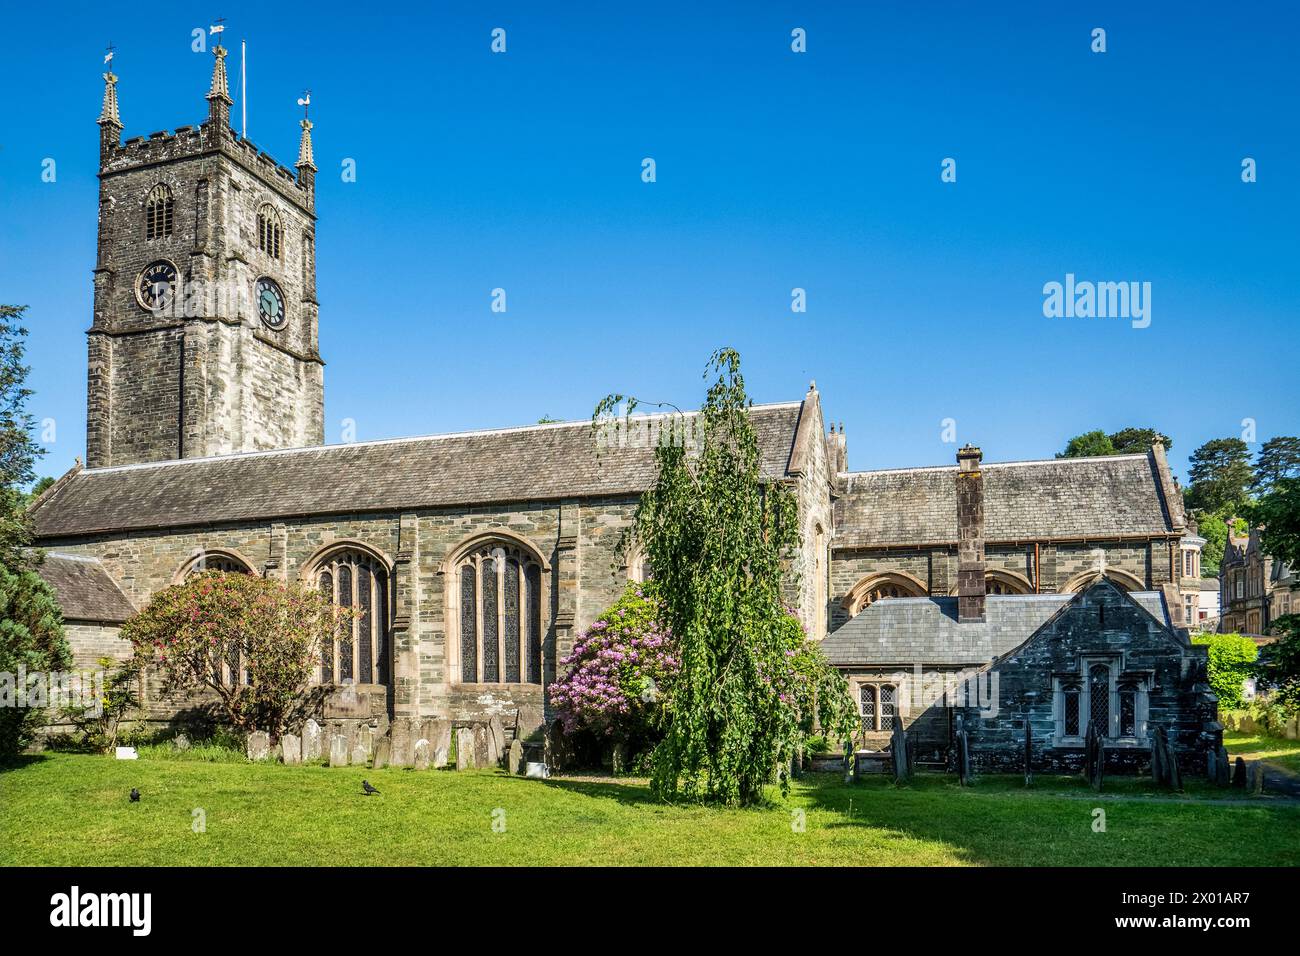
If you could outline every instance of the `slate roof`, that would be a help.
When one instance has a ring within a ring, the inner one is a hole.
[[[66,620],[94,621],[108,623],[121,623],[135,613],[135,608],[117,585],[97,558],[47,552],[36,572],[52,587]]]
[[[38,539],[106,532],[315,515],[547,500],[640,493],[650,486],[656,475],[652,440],[606,441],[599,454],[589,421],[251,453],[70,472],[35,503],[30,513]],[[787,476],[802,407],[798,402],[755,406],[751,410],[766,478]],[[666,415],[632,420],[664,422]]]
[[[877,601],[828,636],[821,645],[831,664],[839,666],[913,666],[978,666],[1019,647],[1077,595],[1073,594],[1044,594],[1040,595],[989,595],[986,599],[986,621],[958,623],[956,597],[891,598]],[[1129,596],[1167,627],[1171,623],[1160,592],[1131,592]]]
[[[1151,454],[982,464],[985,505],[985,538],[987,542],[1057,539],[1072,539],[1168,535],[1182,529],[1181,503],[1174,503],[1175,524],[1165,490],[1173,484],[1162,480],[1162,464]],[[836,548],[955,544],[957,539],[955,466],[848,473],[842,475],[842,495],[836,503]]]

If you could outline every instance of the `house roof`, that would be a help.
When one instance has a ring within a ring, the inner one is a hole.
[[[669,415],[633,417],[634,429],[597,440],[588,421],[251,453],[74,471],[64,477],[34,504],[29,514],[38,540],[107,532],[317,515],[638,494],[651,486],[657,473],[654,459],[655,429],[668,423]],[[754,406],[750,414],[758,439],[763,475],[770,479],[787,477],[801,415],[802,402]]]
[[[1200,592],[1216,592],[1220,591],[1220,582],[1218,578],[1201,578],[1199,586]]]
[[[1152,454],[982,464],[986,542],[1006,541],[1161,536],[1182,533],[1184,517],[1163,457]],[[957,541],[956,466],[844,473],[842,495],[836,503],[836,548],[953,544]]]
[[[135,608],[97,558],[75,555],[47,552],[37,569],[38,573],[53,589],[65,620],[93,621],[107,623],[121,623],[135,613]]]
[[[980,666],[1019,647],[1077,595],[1056,593],[1033,595],[987,595],[985,621],[958,623],[956,597],[893,598],[876,601],[826,638],[821,645],[831,664],[839,666]],[[1166,626],[1173,626],[1161,592],[1131,592],[1127,595]]]

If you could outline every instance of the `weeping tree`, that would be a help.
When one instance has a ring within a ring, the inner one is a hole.
[[[754,804],[772,781],[787,785],[784,773],[800,740],[800,678],[782,595],[784,564],[798,542],[797,505],[791,490],[762,480],[758,442],[750,418],[738,352],[723,348],[712,355],[704,376],[712,379],[703,407],[695,416],[669,415],[654,450],[659,473],[653,487],[643,495],[635,519],[635,532],[662,599],[664,624],[678,640],[681,667],[663,735],[652,757],[652,789],[663,799],[711,800],[730,805]],[[592,429],[608,428],[621,405],[627,417],[642,403],[629,396],[609,395],[596,406]]]

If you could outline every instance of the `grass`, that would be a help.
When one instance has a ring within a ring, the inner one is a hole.
[[[1041,778],[1031,792],[1012,777],[984,777],[971,789],[960,789],[948,775],[923,775],[904,788],[883,778],[846,786],[834,775],[813,775],[797,781],[789,797],[746,811],[661,804],[642,781],[605,778],[527,780],[495,771],[410,771],[227,763],[146,753],[136,762],[79,754],[49,754],[25,758],[0,774],[0,865],[677,865],[1300,865],[1300,804],[1209,789],[1193,781],[1186,796],[1151,796],[1141,780],[1113,778],[1099,797],[1078,778]],[[1106,810],[1106,832],[1093,832],[1095,807]],[[367,799],[359,787],[364,776],[383,793]],[[206,815],[206,832],[191,829],[196,808]],[[139,804],[126,799],[132,786],[143,792]],[[805,832],[796,832],[797,810],[804,812]]]
[[[1223,737],[1231,758],[1242,756],[1248,761],[1261,759],[1294,775],[1300,776],[1300,741],[1273,737],[1260,733],[1252,733],[1225,731]]]

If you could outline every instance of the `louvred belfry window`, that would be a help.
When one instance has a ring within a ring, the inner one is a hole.
[[[167,185],[159,183],[150,190],[145,202],[145,237],[147,241],[171,236],[173,232],[174,212],[174,198],[171,190]]]
[[[283,231],[280,218],[275,208],[268,204],[264,204],[259,209],[257,218],[258,240],[259,249],[275,259],[281,258],[282,239]]]
[[[542,657],[542,576],[540,563],[522,548],[508,543],[489,543],[468,554],[458,564],[453,581],[458,607],[455,617],[458,626],[459,678],[462,683],[541,683],[543,678]]]
[[[321,675],[323,683],[389,684],[390,680],[388,628],[389,587],[387,570],[377,558],[357,550],[344,550],[333,554],[317,571],[317,585],[337,606],[356,610],[354,621],[342,623],[334,641],[321,647]]]

